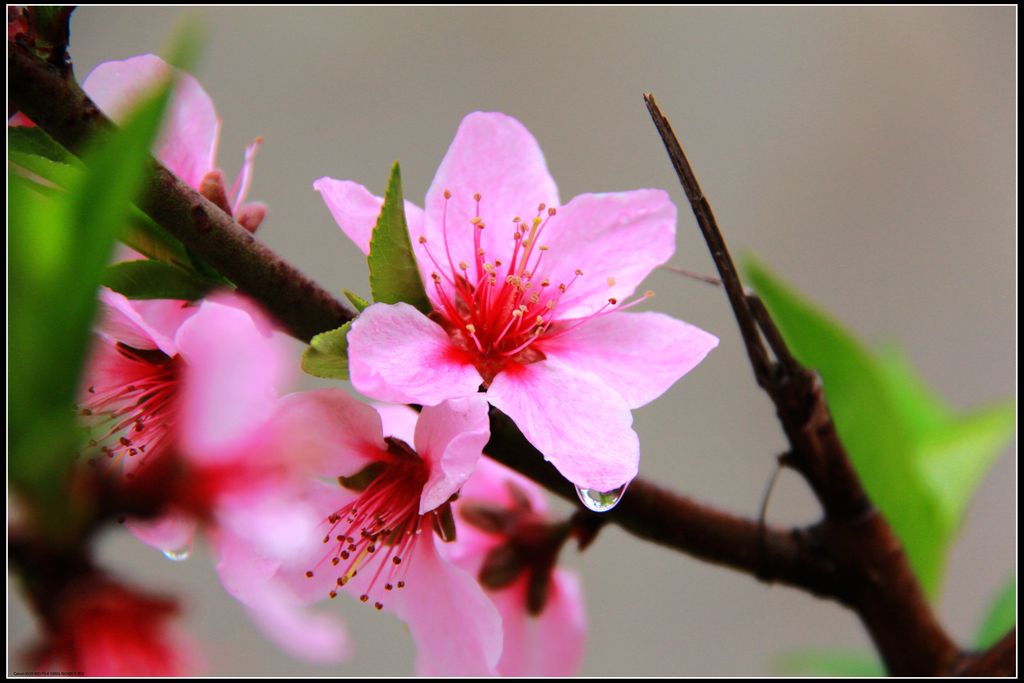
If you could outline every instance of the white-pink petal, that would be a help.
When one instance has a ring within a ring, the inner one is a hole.
[[[621,312],[595,318],[538,345],[548,357],[595,374],[621,395],[631,409],[638,408],[657,398],[677,380],[695,367],[718,343],[718,338],[692,325],[657,312],[628,313]]]
[[[596,311],[614,297],[621,303],[630,296],[653,269],[671,258],[675,248],[676,208],[665,191],[646,189],[626,192],[580,195],[561,207],[543,234],[541,241],[549,247],[541,271],[555,283],[568,283],[574,278],[577,268],[583,272],[572,284],[559,302],[555,315],[560,319],[580,317]]]
[[[368,254],[372,233],[383,205],[383,198],[374,195],[363,186],[352,181],[322,177],[314,182],[313,186],[321,195],[335,221],[342,230],[364,254]],[[423,210],[409,201],[404,201],[406,219],[411,241],[415,244],[417,238],[422,234]]]
[[[510,247],[514,230],[513,219],[518,217],[528,221],[537,214],[538,205],[558,206],[558,189],[548,170],[541,148],[530,132],[516,118],[500,113],[474,112],[463,119],[426,195],[426,235],[436,257],[446,263],[442,228],[447,225],[453,262],[465,261],[470,264],[474,261],[472,219],[478,215],[474,194],[481,194],[479,214],[488,227],[482,231],[481,241],[491,260],[503,257]],[[451,193],[445,216],[445,189]]]
[[[502,656],[497,669],[502,676],[521,677],[558,677],[578,675],[585,650],[587,628],[583,594],[578,577],[573,571],[555,570],[550,577],[549,592],[542,612],[535,616],[528,613],[525,602],[525,577],[508,588],[489,593],[502,617],[504,638]]]
[[[220,123],[211,100],[197,80],[190,75],[182,73],[172,97],[159,144],[155,153],[158,159],[182,180],[194,188],[198,187],[203,176],[213,169]],[[83,89],[107,115],[116,121],[123,122],[136,104],[171,74],[171,67],[156,55],[146,54],[124,60],[104,62],[92,70],[83,83]]]
[[[570,481],[579,487],[610,491],[632,480],[638,472],[639,444],[637,435],[632,428],[632,416],[624,399],[597,376],[549,359],[527,365],[513,366],[497,375],[486,392],[489,402],[511,418],[529,441]]]
[[[272,334],[259,314],[249,305],[236,297],[203,300],[198,311],[179,328],[176,341],[186,365],[181,398],[181,440],[186,455],[204,463],[221,462],[243,456],[262,435],[260,429],[270,415],[285,378],[286,354],[283,340]]]
[[[446,502],[472,475],[483,448],[490,436],[487,403],[482,394],[475,394],[447,401],[437,406],[424,408],[417,424],[415,434],[415,449],[428,465],[430,474],[422,492],[419,513],[424,514]]]
[[[417,411],[406,405],[391,403],[373,403],[373,407],[381,417],[383,431],[384,435],[399,439],[411,446],[414,442],[415,427],[420,415]]]
[[[445,331],[415,308],[405,303],[393,304],[375,304],[367,308],[353,323],[348,336],[349,371],[352,383],[358,391],[374,399],[391,402],[436,405],[446,400],[475,393],[482,380],[476,369],[452,343]]]
[[[196,310],[185,307],[185,302],[160,299],[157,305],[139,306],[143,303],[153,304],[158,302],[131,302],[122,294],[103,288],[100,292],[101,318],[99,333],[113,343],[119,342],[136,349],[145,350],[158,349],[171,358],[178,353],[177,346],[173,338],[178,326]],[[155,319],[150,322],[144,312]],[[175,312],[180,313],[179,317],[175,317]]]
[[[419,540],[410,563],[416,574],[408,577],[405,588],[395,593],[395,611],[408,625],[417,649],[416,671],[421,676],[477,676],[494,675],[502,645],[501,617],[473,576],[439,556],[431,534]]]
[[[213,538],[214,550],[218,557],[216,568],[223,584],[230,594],[245,605],[250,615],[266,636],[292,656],[314,662],[337,662],[349,658],[352,650],[347,631],[340,620],[325,614],[316,614],[305,607],[276,573],[280,562],[260,556],[246,540],[227,534],[218,534]]]
[[[330,388],[314,391],[291,394],[280,399],[272,420],[273,439],[276,449],[291,454],[292,460],[315,475],[333,479],[354,474],[371,461],[380,460],[387,447],[382,436],[381,417],[372,407],[359,401],[341,389]],[[331,511],[323,512],[324,518]]]

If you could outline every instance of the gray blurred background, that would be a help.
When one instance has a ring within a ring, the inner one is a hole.
[[[322,175],[359,181],[381,195],[391,161],[401,159],[407,199],[421,200],[462,116],[473,110],[500,110],[518,117],[539,140],[564,201],[581,192],[667,187],[681,209],[675,265],[711,274],[713,267],[641,99],[642,92],[653,91],[687,150],[735,254],[753,253],[870,343],[901,343],[926,381],[957,408],[966,409],[1014,394],[1016,355],[1016,8],[296,8],[79,8],[72,18],[72,54],[79,80],[97,63],[161,49],[186,10],[210,28],[199,75],[224,121],[218,163],[233,177],[247,142],[264,135],[251,196],[271,206],[259,237],[334,293],[346,287],[366,294],[365,262],[339,231],[310,183]],[[582,673],[590,675],[750,675],[774,673],[778,655],[807,646],[871,649],[857,618],[839,606],[655,547],[609,527],[583,556],[569,548],[562,557],[582,572],[591,632]],[[661,271],[647,282],[659,295],[648,306],[699,325],[722,338],[719,349],[657,402],[634,413],[643,450],[641,475],[686,494],[753,516],[783,440],[768,399],[755,387],[725,295],[714,288]],[[402,675],[412,673],[413,647],[402,623],[349,600],[329,603],[346,616],[358,649],[352,662],[331,668],[292,661],[264,640],[219,585],[204,548],[184,563],[173,563],[116,529],[101,541],[105,565],[146,586],[184,596],[187,626],[206,646],[210,673],[224,675]],[[1016,567],[1016,445],[1002,456],[977,493],[951,559],[938,611],[960,641],[970,639],[989,599]],[[816,506],[796,475],[783,474],[772,500],[768,520],[782,525],[816,519]],[[16,651],[30,640],[35,627],[15,593],[9,601],[9,643]]]

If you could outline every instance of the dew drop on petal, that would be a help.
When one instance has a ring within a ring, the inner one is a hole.
[[[595,489],[591,489],[575,486],[579,498],[584,505],[590,510],[596,512],[606,512],[614,508],[621,499],[628,484],[623,485],[610,491],[602,492]]]

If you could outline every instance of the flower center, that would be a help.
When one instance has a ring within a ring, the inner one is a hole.
[[[111,465],[131,460],[136,468],[163,450],[176,421],[175,396],[178,390],[181,374],[181,362],[178,356],[170,357],[158,349],[137,349],[118,342],[115,348],[123,360],[118,374],[124,381],[114,381],[106,386],[91,385],[79,411],[82,416],[89,416],[102,433],[89,442],[91,447],[100,446],[100,451],[111,460]],[[131,478],[130,470],[125,476]]]
[[[503,254],[489,254],[482,246],[481,235],[487,227],[481,217],[481,194],[474,194],[475,213],[469,224],[472,234],[472,263],[453,260],[450,240],[467,240],[471,238],[465,231],[450,235],[447,217],[451,192],[445,190],[442,223],[444,258],[439,260],[427,245],[427,237],[421,236],[418,240],[436,268],[432,273],[435,309],[434,318],[442,325],[459,348],[468,353],[487,385],[510,363],[529,364],[546,358],[536,342],[543,337],[550,339],[607,312],[619,302],[611,297],[600,309],[568,326],[557,325],[559,304],[564,295],[584,273],[577,267],[568,281],[555,282],[540,269],[549,247],[541,242],[541,237],[557,215],[557,209],[540,203],[533,219],[512,218],[514,229],[511,242]],[[614,285],[614,278],[609,278],[609,286]]]
[[[389,459],[375,461],[353,476],[338,478],[340,486],[362,492],[358,498],[332,513],[322,522],[325,532],[323,543],[332,549],[305,575],[311,579],[317,571],[331,571],[327,564],[337,572],[336,585],[329,591],[329,598],[335,598],[339,589],[353,581],[360,573],[372,575],[366,584],[359,580],[362,590],[359,600],[368,602],[372,593],[377,597],[373,605],[379,610],[383,608],[380,588],[391,591],[405,587],[414,547],[425,529],[429,534],[432,528],[443,538],[453,535],[449,502],[423,516],[419,514],[420,497],[429,475],[428,465],[415,451],[399,439],[387,437]]]

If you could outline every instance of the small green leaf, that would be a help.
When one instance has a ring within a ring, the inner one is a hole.
[[[787,676],[838,677],[881,677],[886,675],[885,669],[875,656],[855,651],[823,649],[810,649],[787,654],[777,659],[773,667],[782,675]]]
[[[1016,577],[1010,577],[1006,584],[997,593],[990,606],[988,612],[975,637],[975,644],[977,648],[984,650],[992,646],[1010,630],[1015,625],[1016,617]]]
[[[918,380],[902,356],[892,350],[877,356],[851,334],[753,261],[746,265],[748,276],[799,362],[821,373],[826,396],[840,436],[872,501],[881,510],[906,549],[911,564],[929,596],[937,596],[951,543],[971,496],[980,479],[1008,442],[1014,431],[1014,406],[1012,401],[972,415],[956,415]]]
[[[310,346],[304,351],[301,362],[302,368],[306,373],[320,378],[348,380],[347,334],[351,327],[351,321],[339,328],[316,335],[311,341]]]
[[[352,303],[358,313],[360,313],[372,304],[353,292],[347,289],[343,289],[343,293],[348,300]]]
[[[220,285],[219,283],[160,261],[150,260],[137,260],[123,262],[107,267],[101,280],[102,284],[132,299],[178,299],[192,301],[198,300]]]
[[[372,234],[368,258],[371,293],[374,301],[392,304],[403,302],[410,304],[424,313],[429,313],[432,307],[425,292],[409,238],[404,209],[399,165],[396,161],[392,168],[383,206]]]

